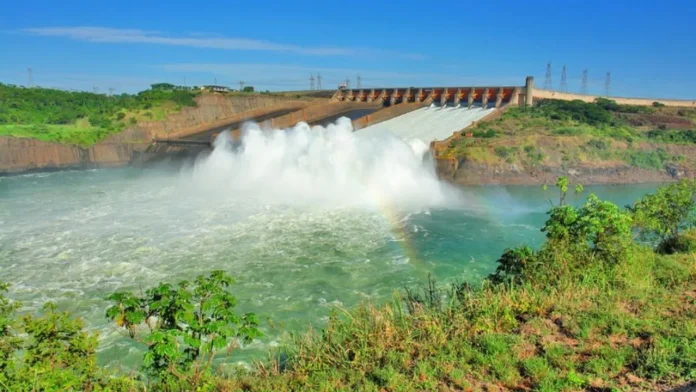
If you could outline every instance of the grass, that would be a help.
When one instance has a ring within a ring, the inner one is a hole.
[[[6,136],[31,138],[47,142],[54,142],[79,145],[85,147],[98,143],[109,135],[116,132],[101,128],[78,122],[77,124],[63,125],[44,124],[22,125],[0,125],[0,136]]]

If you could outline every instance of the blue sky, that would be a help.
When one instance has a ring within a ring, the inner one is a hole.
[[[27,84],[27,68],[32,68],[34,84],[49,87],[91,90],[95,86],[101,91],[134,92],[160,81],[192,85],[213,83],[235,85],[241,80],[259,89],[282,90],[308,89],[310,74],[321,74],[324,88],[334,88],[347,77],[354,87],[360,73],[363,87],[455,85],[523,85],[526,74],[535,76],[537,85],[543,86],[546,63],[551,60],[553,88],[559,88],[562,65],[568,68],[568,91],[579,91],[582,70],[588,68],[590,93],[603,93],[606,72],[612,72],[612,95],[684,98],[696,98],[696,5],[692,0],[638,1],[521,1],[431,2],[405,0],[397,1],[202,1],[59,1],[37,0],[5,2],[0,13],[0,82]]]

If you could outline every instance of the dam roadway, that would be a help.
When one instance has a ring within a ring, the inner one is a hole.
[[[317,125],[326,126],[335,122],[338,118],[345,117],[354,120],[366,116],[375,112],[381,108],[374,105],[352,105],[345,107],[331,107],[336,105],[327,104],[326,107],[335,110],[328,110],[328,115],[316,115],[312,116],[308,119],[302,108],[284,108],[268,112],[264,114],[246,118],[190,135],[174,139],[155,139],[156,144],[182,147],[187,146],[197,146],[210,145],[215,136],[220,133],[227,130],[231,132],[233,139],[238,139],[241,133],[241,129],[244,124],[248,122],[252,122],[264,126],[264,122],[274,128],[284,128],[291,127],[300,122],[304,121],[313,126]],[[280,124],[276,124],[275,121],[287,117],[291,118]]]
[[[277,110],[259,116],[247,118],[243,120],[236,121],[225,125],[212,128],[203,132],[183,137],[179,140],[186,141],[197,141],[204,142],[202,141],[210,142],[213,135],[217,134],[225,130],[233,130],[240,129],[244,123],[249,122],[261,123],[267,120],[285,115],[300,109],[301,108],[285,108]]]

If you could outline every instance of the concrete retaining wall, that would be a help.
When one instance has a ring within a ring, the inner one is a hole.
[[[196,132],[202,127],[212,128],[212,124],[228,122],[233,122],[243,113],[255,110],[262,110],[267,108],[293,104],[297,106],[304,106],[313,101],[291,100],[285,97],[265,95],[233,96],[218,94],[204,94],[196,98],[198,107],[185,107],[180,112],[169,115],[165,121],[146,121],[138,123],[138,128],[149,133],[150,139],[157,138],[171,138],[189,135]]]
[[[354,130],[357,130],[403,115],[424,106],[425,105],[419,102],[417,103],[408,103],[400,104],[381,109],[371,114],[358,118],[352,122]]]
[[[101,143],[88,148],[72,145],[44,142],[32,139],[5,137],[0,137],[0,173],[10,173],[42,169],[60,169],[116,166],[128,163],[136,152],[144,148],[143,144],[113,142],[113,141]]]
[[[321,104],[311,105],[292,113],[274,118],[261,124],[265,127],[281,129],[293,126],[299,122],[311,122],[339,114],[342,112],[354,109],[381,107],[381,103],[340,102],[330,102]]]
[[[559,92],[534,88],[533,93],[533,99],[548,99],[571,100],[581,100],[585,102],[592,102],[598,98],[608,98],[620,104],[630,105],[651,106],[655,102],[660,102],[666,106],[685,107],[696,107],[696,100],[679,100],[669,99],[647,98],[635,98],[613,97],[606,97],[595,95],[587,95]]]

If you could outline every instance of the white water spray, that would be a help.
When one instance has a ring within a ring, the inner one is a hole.
[[[424,142],[415,140],[410,144],[389,134],[369,134],[353,133],[350,119],[340,118],[337,122],[326,127],[317,126],[311,127],[304,122],[285,130],[263,130],[256,124],[247,124],[242,131],[241,147],[233,150],[230,136],[224,132],[217,138],[212,154],[198,162],[193,168],[192,178],[197,189],[202,189],[211,195],[233,195],[273,204],[318,204],[342,206],[370,206],[376,203],[402,208],[418,208],[451,206],[459,201],[458,193],[453,187],[439,181],[431,161],[423,158],[428,148]]]

